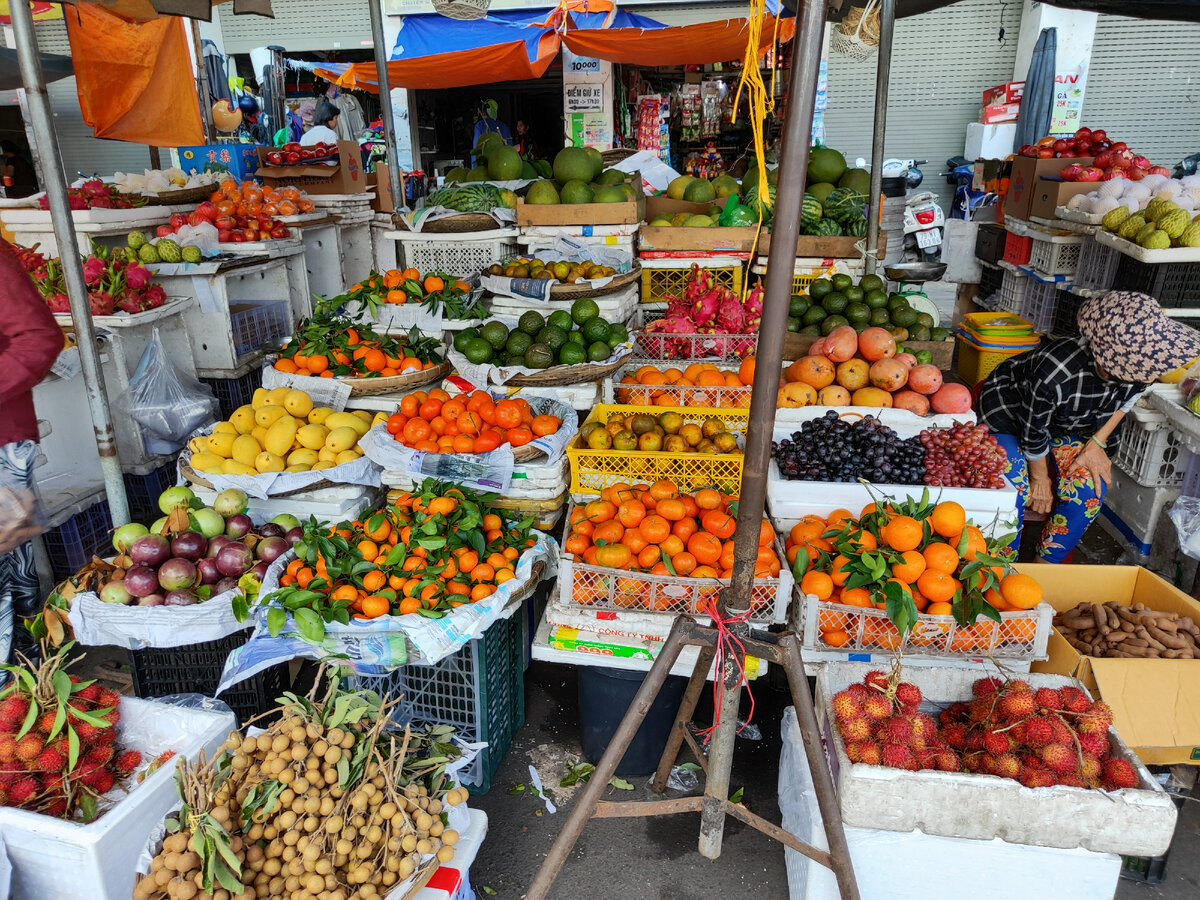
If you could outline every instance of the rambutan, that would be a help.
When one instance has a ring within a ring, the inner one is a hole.
[[[857,763],[861,761],[860,754],[860,744],[856,741],[847,741],[845,744],[845,752],[847,757],[851,763]]]
[[[26,776],[26,772],[23,769],[11,768],[0,769],[0,786],[6,787],[20,780]]]
[[[121,717],[118,709],[114,707],[100,717],[104,721],[108,722],[111,725],[116,725]]]
[[[1098,701],[1092,704],[1078,716],[1076,728],[1081,733],[1105,734],[1113,721],[1111,708],[1107,704]]]
[[[1023,680],[1016,679],[1009,682],[1007,686],[1008,693],[1033,693],[1033,689],[1029,683]]]
[[[893,716],[884,723],[881,729],[881,738],[888,743],[907,746],[913,739],[913,726],[907,718],[900,716]]]
[[[38,756],[31,766],[32,770],[43,772],[60,772],[65,768],[67,761],[66,757],[62,755],[53,749],[47,748]]]
[[[8,792],[10,803],[15,806],[22,806],[32,801],[41,792],[41,784],[37,778],[31,776],[23,779],[12,785]]]
[[[880,765],[882,761],[882,756],[880,745],[873,741],[865,741],[860,743],[859,748],[860,763],[870,765]]]
[[[43,814],[54,817],[61,817],[67,812],[67,800],[59,798],[55,800],[43,810]]]
[[[49,734],[53,729],[57,716],[56,712],[50,711],[40,714],[37,720],[36,729],[45,734]]]
[[[1008,753],[1012,747],[1012,740],[1007,732],[992,730],[986,730],[983,736],[984,748],[990,753],[996,756]]]
[[[1139,778],[1135,768],[1126,759],[1112,758],[1105,761],[1102,766],[1102,773],[1101,778],[1106,789],[1111,790],[1137,787]]]
[[[996,774],[996,757],[989,753],[985,753],[980,756],[980,769],[983,773],[992,775]]]
[[[957,722],[951,722],[943,727],[942,735],[947,744],[952,748],[956,750],[961,750],[965,748],[967,739],[967,728],[964,724]]]
[[[968,703],[968,721],[974,724],[982,723],[988,720],[992,716],[995,704],[993,697],[983,697],[974,699]]]
[[[864,676],[863,683],[868,686],[881,690],[885,690],[889,687],[889,682],[887,674],[879,670],[875,670],[868,673]]]
[[[1079,756],[1073,747],[1069,747],[1063,744],[1051,743],[1041,748],[1040,755],[1045,766],[1051,771],[1058,774],[1074,773],[1078,771],[1080,762]]]
[[[1083,788],[1087,786],[1084,779],[1076,772],[1064,774],[1058,776],[1058,785],[1063,786]]]
[[[116,742],[116,729],[110,726],[97,730],[93,743],[93,745],[106,743],[110,744]]]
[[[972,687],[973,694],[977,697],[984,697],[995,693],[1003,688],[1003,683],[1000,679],[993,677],[986,677],[975,681]]]
[[[16,730],[22,725],[29,709],[29,700],[26,695],[19,693],[11,693],[0,702],[0,726],[7,730]]]
[[[1018,744],[1025,744],[1027,737],[1027,722],[1021,721],[1011,726],[1008,731],[1014,742]]]
[[[0,738],[0,765],[5,765],[12,762],[16,759],[16,755],[17,739],[10,735]]]
[[[31,733],[26,735],[17,742],[15,752],[16,758],[28,764],[36,760],[45,748],[43,741],[38,735]]]
[[[113,745],[109,744],[97,744],[87,751],[84,757],[86,761],[94,763],[98,766],[105,766],[113,759],[115,751]]]
[[[917,686],[909,682],[899,682],[896,687],[895,698],[902,706],[909,707],[917,707],[923,698],[921,692]]]
[[[998,711],[1008,722],[1026,718],[1036,712],[1036,705],[1033,694],[1028,691],[1009,691],[1002,695],[997,705]]]
[[[1015,779],[1021,771],[1021,764],[1017,756],[1011,753],[1005,753],[994,756],[994,774],[1006,778]]]
[[[1091,704],[1091,700],[1087,693],[1080,689],[1073,686],[1066,686],[1058,690],[1063,704],[1062,708],[1071,712],[1082,712],[1088,708]]]
[[[67,782],[66,776],[60,772],[48,772],[42,776],[44,785],[45,791],[51,793],[56,793],[62,791]]]
[[[100,768],[93,771],[84,776],[81,780],[84,785],[99,794],[104,794],[111,790],[115,784],[114,775],[105,769]]]
[[[103,730],[110,730],[108,729],[101,729],[89,723],[83,722],[79,722],[73,726],[82,746],[86,747],[95,742],[98,734]]]
[[[949,772],[956,772],[961,770],[961,761],[957,753],[950,749],[938,750],[934,757],[934,767],[940,771]]]
[[[965,745],[965,749],[969,752],[980,752],[984,751],[983,735],[982,731],[975,729],[971,729],[968,734]]]
[[[944,726],[953,722],[964,722],[968,716],[969,708],[966,703],[960,702],[955,702],[940,712],[938,718],[939,722]]]
[[[880,694],[875,694],[864,699],[862,706],[862,711],[868,720],[875,722],[883,721],[891,715],[892,711],[891,706],[887,699]]]
[[[906,747],[894,743],[882,745],[881,754],[881,764],[888,767],[904,769],[911,769],[915,764],[911,751]]]
[[[1083,778],[1090,781],[1099,778],[1102,772],[1102,764],[1099,758],[1091,753],[1085,752],[1082,757],[1082,764],[1080,768],[1080,773]]]
[[[832,702],[833,711],[838,718],[848,720],[856,718],[861,714],[862,706],[858,698],[848,691],[842,691],[834,695]]]
[[[1054,774],[1044,769],[1033,769],[1026,767],[1019,774],[1017,779],[1023,785],[1028,788],[1052,787],[1057,781]]]
[[[854,696],[860,700],[872,693],[871,689],[861,682],[855,682],[846,689],[846,692]]]
[[[1055,734],[1053,724],[1049,718],[1039,716],[1026,721],[1026,732],[1025,743],[1033,747],[1041,747],[1053,742]]]
[[[94,703],[98,701],[103,690],[97,683],[93,682],[76,692],[75,697]]]
[[[1060,692],[1051,688],[1043,687],[1036,690],[1034,697],[1034,703],[1039,709],[1052,711],[1056,711],[1063,708],[1063,702]]]
[[[106,708],[107,707],[117,707],[120,699],[120,695],[108,688],[101,688],[95,701],[98,707]]]
[[[1091,754],[1098,758],[1102,759],[1108,756],[1110,748],[1107,736],[1103,734],[1087,733],[1082,733],[1077,736],[1081,748],[1083,752]]]

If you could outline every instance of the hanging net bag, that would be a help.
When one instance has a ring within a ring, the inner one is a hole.
[[[876,51],[879,43],[880,17],[878,0],[870,0],[865,7],[852,7],[842,21],[831,29],[831,48],[835,51],[859,61],[867,61]]]
[[[444,16],[461,20],[471,20],[484,18],[489,8],[491,0],[432,0],[432,5],[435,12]]]

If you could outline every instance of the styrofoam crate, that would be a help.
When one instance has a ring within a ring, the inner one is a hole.
[[[1074,273],[1078,267],[1082,237],[1078,235],[1066,235],[1034,234],[1029,259],[1029,265],[1047,275],[1069,275]]]
[[[1176,486],[1181,484],[1192,458],[1181,435],[1172,428],[1163,414],[1139,405],[1134,407],[1126,416],[1121,427],[1121,440],[1112,460],[1139,484],[1150,487]]]
[[[1074,275],[1073,282],[1076,287],[1091,290],[1107,290],[1112,286],[1116,273],[1121,254],[1117,249],[1100,243],[1092,236],[1085,236],[1081,242],[1078,262]]]
[[[375,271],[384,272],[398,268],[398,255],[396,242],[387,236],[394,228],[390,215],[378,214],[371,220],[372,267]]]
[[[119,788],[111,792],[117,803],[91,823],[72,822],[11,807],[0,808],[0,832],[12,870],[12,896],[41,900],[127,900],[134,890],[136,861],[142,850],[143,839],[177,803],[174,760],[125,793]],[[117,726],[118,735],[139,734],[142,739],[130,743],[148,762],[169,749],[192,761],[202,749],[210,758],[237,724],[231,713],[181,708],[162,703],[125,697],[120,700],[121,718]]]
[[[469,870],[488,832],[488,816],[480,809],[464,809],[471,825],[460,832],[459,840],[454,846],[454,857],[449,863],[441,865],[435,870],[425,886],[413,895],[406,892],[401,894],[402,885],[385,896],[385,900],[471,900],[477,896],[470,886]]]
[[[844,824],[906,833],[918,829],[925,834],[976,840],[1000,839],[1012,843],[1135,855],[1158,855],[1170,845],[1177,815],[1174,803],[1112,727],[1108,733],[1113,755],[1130,763],[1139,774],[1139,787],[1108,792],[1063,786],[1029,789],[1016,780],[987,775],[925,770],[914,772],[886,767],[850,763],[832,718],[831,697],[862,678],[873,668],[863,663],[828,664],[817,676],[815,703]],[[954,702],[970,700],[974,681],[996,670],[990,667],[977,670],[931,667],[907,669],[903,675],[923,692],[923,709],[934,714]],[[1023,677],[1032,687],[1084,686],[1072,677],[1032,673]]]
[[[339,226],[334,222],[328,221],[322,224],[296,228],[295,233],[299,235],[304,249],[305,264],[311,291],[320,297],[327,298],[339,295],[347,284],[352,284],[354,280],[344,276],[342,250],[339,239]]]
[[[372,244],[372,226],[370,218],[353,219],[344,216],[338,225],[338,234],[341,253],[341,267],[343,278],[343,289],[368,277],[374,266],[374,250]]]
[[[1099,519],[1116,536],[1128,542],[1139,555],[1146,556],[1150,555],[1157,526],[1167,506],[1179,496],[1180,487],[1147,487],[1137,483],[1119,467],[1113,467],[1112,478],[1104,497]]]
[[[516,229],[505,228],[492,231],[442,234],[394,231],[387,235],[396,241],[399,252],[399,265],[418,269],[422,273],[441,272],[460,278],[476,275],[491,266],[520,253]]]
[[[246,513],[256,522],[268,521],[279,515],[287,513],[295,516],[303,522],[313,515],[320,521],[326,521],[332,524],[345,520],[354,520],[362,511],[378,506],[383,500],[383,490],[357,485],[343,485],[301,492],[290,495],[265,498],[249,497]],[[215,499],[217,492],[192,483],[191,488],[198,499],[210,506]]]

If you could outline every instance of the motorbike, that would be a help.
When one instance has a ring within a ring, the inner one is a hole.
[[[904,257],[906,261],[925,262],[938,262],[940,258],[945,217],[935,194],[930,191],[921,191],[907,195],[904,216]],[[923,181],[923,174],[918,166],[928,163],[924,160],[907,160],[889,159],[884,162],[883,177],[904,177],[907,190],[912,191],[919,187]]]

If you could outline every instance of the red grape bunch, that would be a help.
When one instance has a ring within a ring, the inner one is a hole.
[[[920,441],[925,449],[925,483],[930,486],[1000,489],[1005,486],[1004,472],[1008,457],[986,425],[958,423],[948,428],[930,428],[921,432]]]

